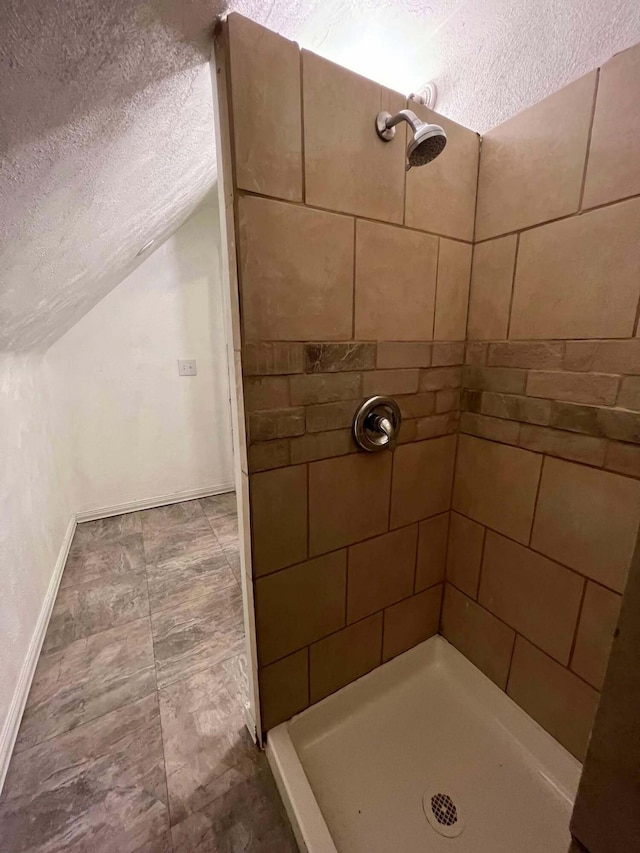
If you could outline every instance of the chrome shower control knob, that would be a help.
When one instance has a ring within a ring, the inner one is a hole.
[[[371,452],[387,449],[393,450],[396,445],[397,437],[401,422],[401,416],[400,409],[396,401],[389,397],[381,396],[374,396],[363,402],[356,412],[354,420],[353,432],[356,443],[364,450]]]

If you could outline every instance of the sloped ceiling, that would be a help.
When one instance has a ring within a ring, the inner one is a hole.
[[[138,250],[153,237],[158,243],[181,223],[213,187],[216,177],[211,90],[208,63],[213,20],[223,10],[224,0],[3,0],[0,9],[0,350],[43,348],[59,337],[139,263]],[[484,131],[599,64],[615,52],[640,41],[640,4],[635,0],[465,0],[233,0],[232,7],[309,48],[406,93],[433,78],[439,86],[438,110],[479,131]]]

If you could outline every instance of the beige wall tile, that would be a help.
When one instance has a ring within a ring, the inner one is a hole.
[[[456,366],[452,367],[441,367],[422,370],[420,374],[419,391],[436,391],[445,388],[453,388],[460,387],[462,382],[462,372],[461,368]]]
[[[509,322],[517,240],[516,234],[474,245],[469,307],[468,334],[469,340],[500,340],[507,337]]]
[[[406,224],[411,227],[450,237],[471,241],[473,236],[479,148],[479,135],[432,111],[412,102],[409,106],[422,120],[442,126],[447,136],[447,146],[439,157],[425,167],[411,169],[406,175]]]
[[[405,148],[405,125],[401,125],[392,144],[378,139],[374,126],[375,117],[382,108],[394,113],[404,107],[404,98],[383,88],[375,83],[303,49],[304,150],[306,187],[306,202],[312,205],[397,223],[402,222],[403,210]]]
[[[356,220],[355,300],[355,337],[363,340],[418,341],[432,340],[433,332],[438,244],[437,238],[417,232],[378,223]]]
[[[244,332],[246,341],[265,340],[297,341],[304,340],[349,340],[352,333],[353,269],[354,224],[352,219],[299,206],[252,196],[242,196],[238,203],[239,253]]]
[[[465,365],[484,366],[487,362],[489,344],[485,343],[472,342],[465,345]]]
[[[619,382],[619,377],[615,375],[604,374],[556,371],[529,371],[527,379],[526,393],[531,396],[547,398],[599,405],[613,405],[616,400]]]
[[[477,599],[480,571],[485,534],[485,527],[457,513],[452,512],[449,533],[446,574],[447,580],[471,598]]]
[[[551,424],[561,429],[610,438],[618,441],[636,443],[640,442],[640,413],[614,408],[590,406],[580,404],[552,401],[552,411]]]
[[[497,393],[484,391],[482,394],[480,410],[484,415],[542,425],[548,425],[551,420],[552,405],[550,400],[539,399],[523,396]]]
[[[562,366],[565,353],[565,342],[560,342],[508,341],[510,342],[490,343],[489,348],[487,362],[490,366],[521,368],[535,368],[540,369],[558,367]]]
[[[319,432],[344,428],[349,428],[353,425],[354,415],[361,400],[354,400],[315,405],[306,405],[306,427],[308,432]]]
[[[413,592],[416,560],[418,525],[411,526],[369,540],[348,548],[348,569],[347,623],[357,621],[408,596]]]
[[[359,373],[347,372],[343,373],[333,373],[297,375],[290,377],[290,392],[292,405],[306,405],[333,402],[343,400],[351,400],[361,396],[361,377]]]
[[[252,412],[263,410],[285,408],[290,405],[289,388],[289,378],[285,376],[258,376],[254,377],[246,377],[243,382],[245,408],[246,412]]]
[[[519,635],[516,642],[507,691],[508,695],[574,755],[583,762],[598,701],[598,693],[575,675],[540,651]]]
[[[618,407],[640,411],[640,377],[636,376],[623,377],[617,401]]]
[[[442,615],[442,634],[466,657],[502,689],[506,687],[507,680],[515,636],[515,632],[483,608],[449,584],[446,584]]]
[[[436,413],[451,412],[449,411],[459,410],[460,406],[461,389],[446,389],[436,392]]]
[[[346,577],[347,552],[342,550],[288,568],[257,580],[255,586],[256,629],[259,660],[261,665],[265,665],[284,656],[341,628],[345,621]]]
[[[419,530],[415,589],[416,593],[444,580],[445,568],[449,522],[449,513],[446,512],[419,523]]]
[[[286,466],[290,464],[290,457],[289,442],[285,439],[265,442],[261,442],[254,444],[249,447],[249,469],[251,473],[269,470]]]
[[[640,228],[640,199],[635,199],[521,233],[515,280],[510,333],[511,338],[595,338],[632,336],[640,287],[640,242],[637,238]]]
[[[461,434],[459,441],[456,475],[453,497],[453,509],[521,542],[528,543],[532,522],[542,459],[539,455],[513,447],[479,439]]]
[[[468,244],[441,238],[438,261],[434,339],[442,341],[456,341],[465,339],[471,270],[472,247]]]
[[[597,74],[592,72],[503,123],[483,136],[479,175],[475,239],[482,240],[578,211]]]
[[[373,369],[376,365],[376,345],[371,343],[307,343],[304,348],[305,352],[305,368],[308,373],[322,373]]]
[[[418,418],[433,414],[435,410],[436,396],[437,392],[426,392],[414,394],[397,396],[396,399],[400,407],[403,419],[414,418]]]
[[[419,369],[397,369],[395,370],[384,370],[368,371],[363,374],[362,394],[366,397],[377,395],[385,395],[414,394],[418,391],[419,377]]]
[[[377,367],[386,369],[391,368],[403,368],[428,367],[431,363],[432,347],[431,343],[415,342],[379,342],[377,349]]]
[[[640,339],[626,340],[584,341],[566,341],[565,368],[571,370],[591,370],[608,373],[635,374],[640,374]]]
[[[249,434],[251,442],[258,441],[265,441],[293,436],[298,436],[303,434],[305,430],[304,408],[298,407],[269,411],[259,411],[249,415]]]
[[[571,665],[571,669],[599,690],[602,688],[614,634],[617,625],[621,602],[621,596],[594,583],[588,581],[581,613]]]
[[[416,420],[416,440],[418,441],[430,439],[442,436],[457,434],[458,430],[459,414],[457,410],[444,413],[438,414],[427,417],[421,417]]]
[[[381,658],[383,613],[378,613],[310,646],[310,685],[311,701],[316,702],[365,674],[380,664]]]
[[[463,373],[463,383],[466,388],[479,389],[514,394],[524,393],[526,385],[527,375],[526,371],[521,369],[504,367],[466,366]]]
[[[233,129],[235,144],[235,170],[236,184],[239,188],[262,194],[298,201],[302,200],[302,131],[301,108],[300,54],[296,44],[240,15],[232,13],[228,18],[229,36],[229,59],[233,109]]]
[[[317,555],[383,533],[388,529],[388,520],[392,456],[387,451],[377,454],[359,453],[344,457],[311,463],[309,467],[309,521],[310,555]]]
[[[486,608],[560,662],[568,664],[585,581],[578,575],[521,545],[489,531],[486,541],[478,601]]]
[[[261,719],[263,732],[290,718],[306,708],[309,702],[308,650],[305,648],[260,670],[259,678],[261,711]]]
[[[384,610],[383,661],[386,661],[438,633],[443,588],[441,583],[434,587],[404,600]]]
[[[580,435],[547,427],[530,424],[521,424],[518,443],[523,447],[530,450],[574,461],[601,467],[604,462],[607,443],[605,439],[590,436]]]
[[[591,140],[583,203],[585,207],[594,206],[632,195],[640,193],[640,104],[638,98],[638,81],[640,77],[640,46],[636,45],[614,57],[601,68]]]
[[[532,547],[617,591],[623,590],[635,543],[640,519],[640,482],[615,474],[547,457],[544,465],[532,538]]]
[[[607,447],[605,461],[605,467],[613,471],[636,477],[640,477],[640,446],[620,443],[618,442],[608,442]]]
[[[259,343],[247,343],[243,345],[241,358],[242,362],[242,371],[245,376],[259,376],[275,374],[291,374],[304,372],[303,345],[300,343],[276,342],[261,342]]]
[[[518,444],[520,426],[518,422],[504,420],[470,412],[462,412],[459,429],[464,433],[508,444]]]
[[[432,355],[432,366],[443,366],[460,365],[464,364],[465,346],[464,340],[457,342],[437,342],[433,344]]]
[[[303,560],[307,557],[307,466],[300,465],[255,474],[250,477],[251,521],[253,544],[253,572],[256,577]]]
[[[453,435],[401,446],[396,449],[394,456],[392,493],[391,502],[391,528],[398,527],[442,512],[450,508],[450,503],[456,440]]]
[[[350,429],[344,429],[325,432],[308,433],[295,438],[290,443],[291,463],[295,464],[329,458],[357,452],[358,449]]]

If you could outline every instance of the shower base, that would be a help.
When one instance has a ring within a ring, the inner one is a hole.
[[[569,820],[582,765],[442,637],[436,636],[384,665],[267,733],[267,755],[301,850],[310,853],[490,853],[567,853],[570,843]]]

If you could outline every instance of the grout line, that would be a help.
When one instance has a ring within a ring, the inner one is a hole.
[[[440,237],[438,237],[436,252],[436,263],[434,289],[434,307],[433,314],[432,335],[431,339],[432,349],[431,367],[433,366],[432,362],[433,356],[433,346],[435,342],[435,333],[437,309],[438,283],[440,259]]]
[[[357,272],[357,243],[358,237],[357,220],[354,216],[353,225],[353,257],[352,280],[352,333],[351,337],[354,342],[356,339],[356,294]],[[377,363],[377,341],[376,343],[376,365]]]
[[[305,465],[306,471],[306,556],[304,562],[311,559],[310,548],[310,475],[311,473],[310,469],[311,463],[306,461]],[[254,582],[258,579],[254,576]]]
[[[154,678],[154,686],[148,693],[129,700],[94,717],[85,720],[71,728],[56,732],[22,749],[17,750],[14,748],[13,755],[19,755],[26,753],[34,748],[71,733],[110,714],[142,701],[157,692],[157,680],[155,670],[155,655],[153,651],[153,634],[149,623],[149,630],[152,642],[152,652],[153,662],[147,666],[139,668],[130,674],[131,678],[146,670],[152,671]],[[45,658],[57,652],[64,652],[76,640],[71,643],[39,657]],[[114,627],[119,628],[137,621],[147,620],[150,624],[150,616],[148,615]],[[85,640],[105,632],[101,631],[94,635],[78,639]]]
[[[640,474],[633,474],[613,468],[607,466],[606,461],[601,464],[596,464],[558,453],[554,453],[548,450],[533,450],[521,444],[513,444],[501,439],[466,431],[461,431],[461,435],[466,435],[477,439],[509,447],[514,447],[518,449],[552,458],[559,459],[597,471],[612,473],[624,478],[636,481],[640,478]],[[537,424],[499,417],[463,409],[462,414],[469,414],[497,422],[515,424],[521,426],[531,426],[564,433],[568,436],[580,437],[590,439],[600,439],[610,444],[621,444],[627,447],[637,449],[640,453],[640,443],[626,442],[604,436],[597,436],[589,433],[577,432],[554,426]]]
[[[567,665],[567,668],[571,669],[580,625],[588,585],[588,581],[585,577],[583,584],[583,586],[574,630],[572,640],[569,657]]]
[[[631,195],[616,199],[585,209],[546,220],[506,232],[495,234],[481,240],[476,241],[475,245],[486,243],[496,239],[502,237],[525,233],[547,225],[572,219],[587,213],[593,212],[640,198],[640,193],[636,193]]]
[[[505,683],[504,692],[508,695],[509,684],[511,676],[512,671],[513,659],[515,654],[515,650],[517,639],[519,635],[518,632],[514,630],[514,634],[512,646],[507,673],[507,677]]]
[[[289,657],[305,648],[318,644],[329,638],[345,631],[378,615],[383,615],[385,611],[396,605],[401,604],[438,586],[444,583],[440,580],[421,590],[417,593],[412,593],[388,604],[375,611],[357,619],[339,628],[321,636],[306,645],[287,651],[287,653],[267,663],[259,663],[259,669],[262,670]]]
[[[639,298],[635,317],[633,329],[633,335],[635,338],[638,334],[638,331],[640,319],[640,300]]]
[[[374,218],[355,211],[337,210],[283,198],[240,188],[236,188],[238,197],[253,197],[287,205],[330,214],[347,218],[357,218],[370,223],[384,225],[404,231],[409,231],[413,233],[431,236],[435,238],[441,237],[473,247],[473,241],[448,234],[442,234],[404,225],[400,222]],[[247,341],[248,344],[255,341]]]
[[[306,205],[306,161],[305,138],[304,94],[304,67],[302,50],[299,51],[300,93],[300,107],[301,129],[301,179],[302,203]]]
[[[452,515],[455,511],[451,501],[451,506],[448,512],[447,534],[445,548],[443,572],[442,583],[446,583],[448,579],[448,573],[447,575],[449,553],[451,537],[452,523]],[[457,461],[458,451],[457,446],[456,448],[454,467],[454,483],[455,481],[455,470]]]
[[[596,109],[599,88],[600,74],[600,67],[596,71],[596,79],[594,89],[587,140],[582,178],[578,206],[578,214],[582,212],[586,182],[591,146],[592,135]]]
[[[482,540],[480,560],[477,585],[476,590],[475,601],[479,603],[479,594],[481,586],[482,577],[484,565],[485,554],[487,538],[487,532],[488,528],[483,524],[483,536]]]
[[[484,522],[473,518],[460,510],[455,510],[458,514],[462,515],[467,519],[481,525],[485,526],[488,530],[521,547],[530,550],[535,554],[553,562],[580,578],[586,580],[596,583],[604,589],[619,596],[622,594],[619,591],[607,586],[600,581],[595,581],[574,568],[545,553],[538,550],[531,546],[529,546],[498,529],[492,527]]]
[[[507,322],[506,339],[509,340],[511,325],[512,313],[515,290],[515,286],[520,240],[520,232],[516,236],[516,246],[514,256],[510,298]]]

